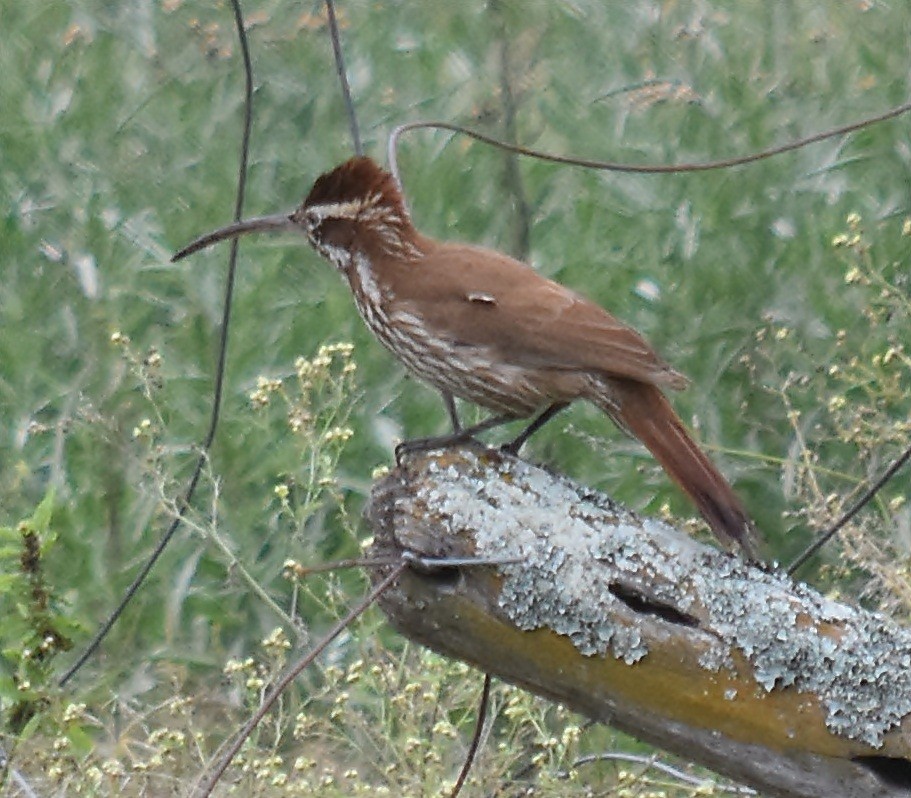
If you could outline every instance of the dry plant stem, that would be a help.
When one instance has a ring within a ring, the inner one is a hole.
[[[487,672],[484,677],[480,702],[477,710],[476,723],[471,742],[461,769],[449,797],[457,798],[461,792],[472,767],[479,749],[484,728],[487,718],[492,678]]]
[[[283,692],[305,668],[309,666],[322,651],[383,594],[402,574],[409,565],[406,560],[400,559],[397,565],[377,583],[373,587],[364,599],[360,602],[343,618],[335,624],[332,628],[308,654],[292,666],[279,680],[265,697],[260,707],[241,729],[227,750],[218,761],[208,778],[196,787],[192,794],[204,798],[209,796],[232,761],[252,732],[272,707]]]
[[[823,493],[817,480],[810,448],[807,444],[799,423],[799,413],[795,412],[787,392],[787,387],[782,387],[776,392],[780,398],[786,410],[786,417],[789,422],[800,453],[800,457],[802,461],[813,492],[817,499],[822,499]]]
[[[441,121],[420,121],[404,124],[394,129],[390,135],[387,146],[387,154],[390,170],[401,185],[397,162],[398,139],[405,132],[424,128],[451,131],[513,153],[555,163],[607,171],[650,174],[704,171],[727,168],[747,164],[787,152],[834,137],[852,132],[897,117],[911,110],[911,102],[907,102],[874,116],[747,155],[700,163],[663,164],[629,164],[568,156],[545,152],[506,142],[459,125]]]
[[[228,545],[218,533],[216,523],[214,519],[218,518],[217,507],[220,494],[218,482],[213,480],[215,487],[212,503],[211,516],[213,520],[212,525],[196,527],[198,533],[217,548],[227,562],[227,570],[235,572],[240,575],[241,580],[249,589],[268,609],[272,611],[285,626],[293,630],[297,642],[301,642],[303,635],[299,623],[281,607],[275,601],[237,557]]]
[[[700,544],[661,522],[638,517],[592,490],[500,453],[465,448],[414,456],[374,486],[367,514],[377,557],[391,556],[403,549],[429,556],[523,556],[521,565],[433,574],[409,569],[378,602],[394,627],[409,638],[697,763],[768,795],[784,798],[900,798],[911,791],[911,631],[875,614],[832,601],[809,588]]]
[[[186,490],[178,502],[176,515],[150,556],[125,592],[117,606],[103,623],[78,659],[60,678],[59,685],[64,686],[83,666],[95,652],[139,589],[173,537],[191,503],[219,425],[227,354],[228,338],[237,260],[238,240],[234,239],[231,243],[218,345],[218,352],[213,392],[212,408],[208,430],[201,446],[201,450]],[[244,68],[245,82],[243,128],[234,216],[235,221],[242,219],[252,119],[253,72],[245,27],[239,0],[231,0]]]
[[[10,767],[7,755],[4,749],[0,746],[0,786],[9,778],[21,794],[27,798],[39,798],[29,783],[18,770]]]
[[[358,124],[348,81],[333,0],[326,0],[326,5],[329,28],[335,62],[348,118],[353,147],[357,156],[363,156],[363,148],[360,136]]]
[[[871,501],[882,488],[901,468],[911,457],[911,446],[909,446],[892,464],[884,473],[850,509],[834,524],[822,534],[802,553],[788,566],[786,573],[791,576],[817,552],[865,506]]]
[[[8,771],[9,776],[13,783],[22,795],[26,798],[39,798],[38,794],[32,789],[28,781],[15,769],[12,769]]]
[[[722,785],[709,779],[693,776],[681,770],[656,759],[654,755],[646,756],[622,752],[605,752],[580,757],[572,763],[573,769],[591,763],[603,761],[619,761],[642,765],[646,769],[652,769],[657,770],[683,783],[698,787],[705,787],[711,790],[720,790],[745,795],[756,795],[756,791],[751,788],[738,785]],[[568,773],[560,775],[568,778]],[[715,793],[707,792],[708,796]]]

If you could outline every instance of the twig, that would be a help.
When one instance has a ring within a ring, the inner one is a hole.
[[[363,156],[363,149],[357,120],[346,72],[333,0],[326,0],[326,4],[330,35],[332,43],[337,73],[339,78],[348,117],[353,146],[357,156]]]
[[[492,676],[487,672],[484,677],[480,702],[477,711],[476,723],[471,742],[461,769],[449,797],[456,798],[460,793],[473,765],[482,737],[488,711]]]
[[[279,680],[266,696],[258,709],[242,728],[228,749],[217,763],[210,776],[194,790],[194,794],[202,798],[210,796],[221,777],[252,732],[284,691],[305,668],[309,666],[322,651],[385,592],[409,565],[407,561],[403,560],[380,582],[343,618],[335,624],[332,628],[308,654],[292,666]]]
[[[804,436],[799,422],[800,414],[795,411],[788,395],[788,380],[786,380],[784,386],[774,391],[780,398],[786,412],[786,417],[791,427],[799,452],[794,458],[802,460],[807,475],[807,479],[810,484],[810,490],[815,492],[816,498],[821,498],[823,494],[816,476],[816,471],[813,466],[811,451]],[[799,473],[798,467],[795,465],[795,472]],[[795,476],[795,481],[800,477]]]
[[[217,532],[218,503],[220,496],[219,482],[214,481],[211,513],[212,523],[208,525],[197,525],[197,530],[202,537],[216,547],[224,558],[227,564],[227,570],[239,574],[241,580],[254,595],[258,597],[268,609],[272,611],[285,626],[293,630],[298,643],[302,643],[302,631],[300,623],[277,603],[246,567]]]
[[[396,181],[400,183],[397,161],[398,140],[403,133],[421,128],[446,130],[469,137],[514,153],[550,162],[608,171],[650,174],[707,171],[747,164],[800,148],[830,138],[856,131],[865,127],[891,119],[911,111],[911,102],[907,102],[877,115],[747,155],[713,161],[675,164],[630,164],[560,155],[508,143],[462,126],[442,121],[421,121],[404,124],[394,129],[390,135],[387,147],[387,155],[390,169]]]
[[[59,685],[64,686],[82,667],[97,649],[139,589],[173,537],[192,501],[219,424],[226,362],[230,319],[235,278],[238,242],[236,237],[231,243],[219,339],[212,408],[208,430],[201,446],[201,450],[186,490],[178,502],[176,515],[150,556],[123,595],[117,606],[104,622],[78,659],[60,678]],[[236,222],[242,218],[252,120],[253,71],[242,12],[238,0],[231,0],[244,68],[245,84],[243,128],[234,216]]]
[[[5,750],[0,746],[0,768],[4,775],[8,776],[23,795],[27,798],[38,798],[38,796],[32,788],[27,780],[16,769],[11,767]]]
[[[679,769],[655,759],[654,755],[647,756],[621,752],[606,752],[582,756],[575,760],[572,765],[573,769],[583,765],[599,761],[623,761],[643,765],[647,768],[655,769],[686,784],[699,787],[705,785],[744,795],[757,795],[756,791],[749,787],[741,785],[721,785],[711,780],[692,776]],[[568,778],[569,773],[563,772],[558,775],[563,778]]]
[[[15,769],[10,769],[9,774],[13,782],[16,786],[26,798],[38,798],[37,794],[31,787],[27,780]]]
[[[884,473],[844,515],[831,527],[822,534],[789,565],[786,571],[787,575],[791,576],[842,528],[868,503],[911,457],[911,446],[909,446],[890,466]]]
[[[684,85],[683,81],[676,79],[651,78],[642,80],[623,86],[612,89],[595,98],[595,102],[606,100],[619,95],[638,91],[644,88],[667,86],[677,87]]]

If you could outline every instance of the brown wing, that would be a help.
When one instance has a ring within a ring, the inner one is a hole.
[[[507,362],[520,366],[597,371],[666,387],[683,388],[687,379],[660,359],[643,337],[596,304],[535,272],[532,268],[493,250],[425,241],[430,257],[397,273],[394,287],[395,305],[410,313],[421,314],[435,334],[457,344],[492,348]]]

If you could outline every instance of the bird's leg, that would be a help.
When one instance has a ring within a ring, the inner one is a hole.
[[[442,398],[452,424],[453,433],[457,433],[461,431],[462,427],[457,411],[453,395],[448,391],[441,391]]]
[[[476,435],[480,433],[515,420],[516,416],[504,414],[490,417],[474,425],[460,429],[448,435],[416,439],[404,441],[396,446],[395,451],[396,462],[400,464],[402,456],[412,452],[443,448],[470,440]]]
[[[511,442],[502,446],[501,450],[506,453],[514,456],[517,455],[524,443],[538,430],[564,408],[568,406],[569,402],[561,402],[552,404],[548,407],[536,418]]]

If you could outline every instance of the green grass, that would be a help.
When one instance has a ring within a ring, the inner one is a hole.
[[[172,266],[169,254],[196,235],[231,219],[242,111],[242,76],[229,6],[197,2],[23,3],[0,0],[5,35],[0,60],[4,113],[0,122],[3,278],[0,291],[0,524],[12,529],[52,492],[54,507],[42,572],[77,650],[108,612],[167,524],[208,423],[227,246]],[[651,176],[604,174],[522,160],[521,172],[530,212],[530,261],[544,273],[582,291],[642,331],[693,383],[673,401],[736,484],[777,557],[787,559],[839,511],[838,500],[881,469],[908,439],[908,297],[911,142],[907,117],[745,168],[700,174]],[[878,112],[908,98],[911,21],[900,3],[783,4],[754,1],[734,4],[548,3],[343,3],[340,11],[352,85],[368,152],[381,159],[391,127],[420,117],[445,119],[503,133],[499,31],[508,31],[519,140],[539,148],[622,161],[703,161],[760,149]],[[330,623],[326,582],[314,580],[302,590],[282,575],[285,559],[309,563],[357,553],[358,519],[375,467],[389,464],[395,440],[443,430],[445,415],[437,396],[405,376],[363,327],[338,276],[300,240],[246,240],[241,248],[222,424],[190,519],[98,656],[78,679],[74,694],[111,709],[112,694],[141,705],[182,684],[208,683],[230,657],[246,655],[295,605],[313,636]],[[267,1],[247,8],[257,85],[247,215],[295,206],[316,176],[351,154],[321,8]],[[510,248],[518,222],[501,152],[438,132],[420,131],[405,139],[399,159],[416,222],[428,234]],[[578,407],[541,433],[528,454],[648,512],[693,513],[653,462],[592,408]],[[845,557],[829,552],[827,580],[907,613],[900,564],[910,549],[902,486],[892,486],[847,540]],[[294,382],[295,360],[333,342],[352,342],[357,372],[341,392],[312,392]],[[281,401],[255,411],[248,401],[260,375],[289,378],[289,402],[312,401],[326,423],[301,436],[289,430]],[[1,647],[22,649],[22,628],[0,624]],[[4,664],[5,708],[20,664],[10,654]],[[352,573],[335,588],[355,597],[362,585]],[[354,430],[350,441],[323,438],[337,424]],[[46,670],[62,669],[72,653],[55,657]],[[644,280],[658,288],[654,299],[639,290]]]

